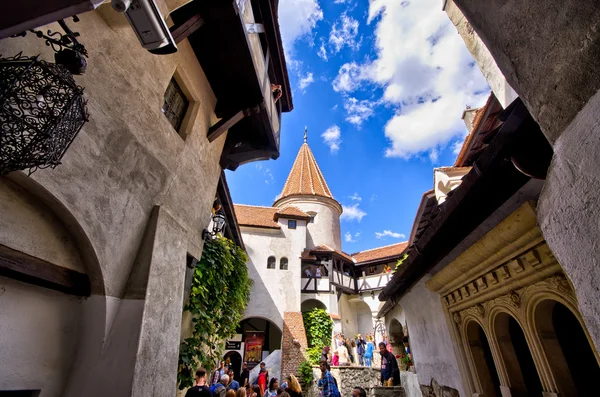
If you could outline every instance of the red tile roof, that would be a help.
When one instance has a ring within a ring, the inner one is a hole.
[[[354,263],[354,259],[349,255],[342,251],[334,249],[327,245],[322,245],[312,248],[310,251],[311,254],[315,252],[322,252],[337,253],[337,254],[350,262]]]
[[[278,223],[273,219],[278,209],[274,207],[266,207],[245,205],[235,204],[234,207],[239,226],[249,226],[267,228],[279,229],[280,227]]]
[[[281,210],[279,210],[275,213],[274,220],[276,220],[281,217],[282,218],[286,218],[306,220],[308,221],[310,219],[310,215],[293,206],[288,206]]]
[[[286,218],[306,220],[310,219],[309,215],[295,207],[289,206],[282,209],[275,207],[253,206],[247,205],[235,204],[234,207],[239,226],[249,226],[280,229],[280,225],[276,222],[278,218]]]
[[[319,196],[333,199],[333,196],[327,185],[327,184],[306,141],[301,147],[299,151],[289,175],[284,186],[280,196],[275,202],[287,197],[297,195],[308,195]]]
[[[408,241],[390,245],[367,250],[352,254],[352,258],[353,257],[357,265],[370,262],[387,259],[393,259],[400,256],[406,249],[408,245]]]

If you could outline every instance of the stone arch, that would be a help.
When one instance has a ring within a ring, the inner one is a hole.
[[[270,376],[279,376],[281,369],[281,349],[283,342],[283,330],[274,322],[265,317],[249,316],[241,320],[235,333],[242,334],[242,341],[244,344],[243,361],[248,363],[248,366],[251,370],[251,381],[258,375],[258,365],[262,360],[266,363],[269,370]],[[255,343],[257,337],[262,335],[263,342],[262,346],[255,350],[249,346],[249,342]]]
[[[43,289],[44,284],[33,280],[25,283],[8,278],[0,280],[4,285],[3,303],[0,309],[0,317],[11,326],[12,332],[2,331],[3,339],[8,342],[13,353],[9,361],[14,368],[18,368],[18,376],[24,380],[18,387],[28,387],[28,379],[44,383],[47,394],[66,395],[69,387],[82,374],[75,374],[88,366],[88,357],[100,357],[108,330],[109,316],[107,306],[105,281],[97,254],[83,226],[60,199],[35,180],[20,172],[15,172],[0,178],[0,212],[6,225],[0,226],[0,244],[23,255],[24,261],[52,266],[54,271],[64,268],[82,275],[91,297],[82,300],[62,293],[60,288]],[[0,383],[10,388],[15,376],[10,379],[0,379]],[[19,303],[18,311],[11,310],[11,300]],[[12,372],[0,369],[0,374]],[[0,341],[0,351],[4,349]]]
[[[21,172],[15,172],[5,177],[7,182],[15,185],[22,190],[23,197],[38,201],[46,210],[60,222],[69,233],[74,243],[80,254],[81,260],[87,274],[90,280],[91,295],[105,295],[105,281],[101,267],[95,250],[87,234],[82,226],[71,212],[58,198],[39,183]]]
[[[471,367],[471,373],[475,387],[479,393],[483,393],[486,397],[501,397],[500,386],[500,382],[489,342],[488,334],[485,331],[483,323],[478,319],[473,316],[469,316],[464,319],[462,330],[464,336],[463,341],[469,364]]]
[[[317,308],[321,309],[326,310],[328,309],[325,303],[320,300],[311,298],[305,300],[303,300],[301,304],[301,312],[305,312]]]
[[[362,300],[351,300],[356,316],[357,333],[365,335],[368,333],[373,333],[373,329],[374,325],[373,320],[373,315],[371,309],[367,303]]]
[[[534,310],[532,326],[548,362],[559,393],[567,397],[572,397],[586,395],[594,395],[597,391],[597,381],[600,377],[600,368],[595,350],[578,312],[556,299],[548,298],[544,299],[540,296],[536,301]]]
[[[238,329],[239,333],[243,333],[245,329],[257,331],[257,332],[264,331],[268,323],[269,331],[273,333],[273,337],[268,346],[270,352],[281,348],[282,329],[273,321],[265,317],[255,316],[248,316],[241,320]],[[251,325],[247,328],[243,327],[247,323]],[[253,323],[252,320],[261,320]]]
[[[535,362],[522,326],[516,315],[509,310],[498,310],[491,318],[492,340],[496,343],[501,361],[498,366],[503,370],[506,377],[506,383],[510,388],[512,397],[525,397],[531,395],[541,395],[542,391],[542,385]]]
[[[229,351],[223,356],[223,360],[226,362],[226,366],[229,365],[229,368],[234,371],[234,378],[239,381],[243,359],[242,361],[242,357],[238,351]]]
[[[401,323],[394,317],[390,322],[388,330],[388,335],[389,341],[392,346],[392,351],[395,355],[399,355],[404,354],[403,341],[406,336],[404,332],[404,329]]]

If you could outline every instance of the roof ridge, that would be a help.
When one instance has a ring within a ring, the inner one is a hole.
[[[372,251],[379,249],[390,247],[395,245],[404,244],[408,244],[408,240],[403,242],[393,243],[388,245],[382,246],[377,247],[361,251],[356,252],[350,255],[353,256],[362,253]]]
[[[270,206],[251,205],[249,204],[238,204],[234,203],[234,206],[239,206],[252,207],[263,208],[278,209],[278,207]]]

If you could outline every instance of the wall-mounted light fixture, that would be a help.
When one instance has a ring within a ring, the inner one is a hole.
[[[226,221],[225,216],[221,210],[218,210],[213,216],[212,220],[213,224],[212,231],[211,233],[208,229],[204,229],[202,236],[204,240],[222,233],[225,227]]]

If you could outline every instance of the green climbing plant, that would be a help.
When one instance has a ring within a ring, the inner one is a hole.
[[[329,345],[333,329],[333,322],[328,312],[323,309],[316,308],[303,313],[303,319],[309,348],[306,350],[307,360],[310,365],[317,365],[320,358],[321,351],[325,345]]]
[[[392,272],[392,274],[394,274],[408,257],[408,253],[405,253],[402,258],[398,259],[397,263],[395,267]]]
[[[180,389],[192,386],[195,370],[199,365],[208,369],[215,368],[223,352],[225,340],[231,337],[235,332],[248,302],[253,281],[249,278],[246,263],[248,259],[243,249],[236,246],[230,239],[218,236],[205,242],[202,257],[195,268],[189,298],[183,310],[190,312],[192,319],[192,335],[184,340],[180,346],[178,376],[178,384]]]
[[[305,360],[300,365],[298,369],[301,378],[304,385],[304,387],[308,388],[311,384],[313,380],[313,370],[312,366],[309,362]]]

